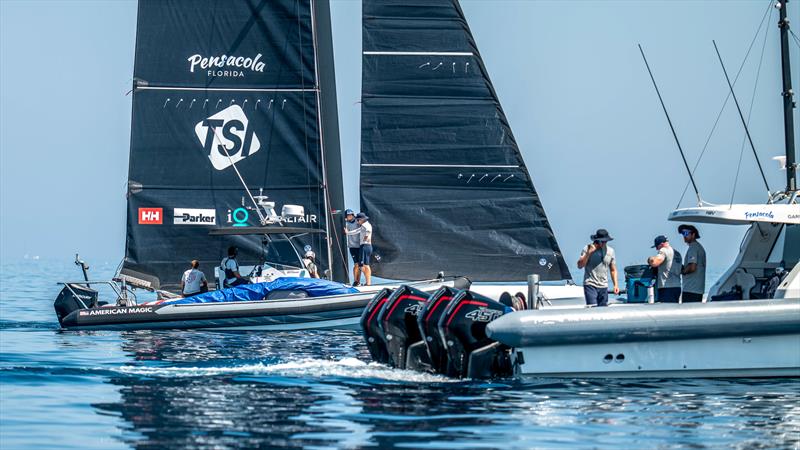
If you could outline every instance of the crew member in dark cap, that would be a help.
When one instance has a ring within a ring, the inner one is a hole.
[[[607,242],[613,239],[605,229],[598,229],[596,233],[590,236],[592,242],[583,248],[577,264],[579,269],[584,269],[584,276],[583,285],[586,304],[592,306],[608,306],[608,280],[609,268],[613,283],[615,294],[619,294],[617,275],[617,270],[615,262],[615,251]]]
[[[348,208],[345,212],[345,227],[344,231],[346,238],[349,252],[353,262],[353,285],[358,287],[361,272],[360,269],[360,263],[361,259],[360,254],[360,238],[359,234],[348,234],[348,232],[358,229],[360,226],[357,222],[354,211]]]
[[[356,220],[359,226],[358,228],[350,231],[346,231],[347,235],[357,234],[360,239],[360,259],[359,264],[361,272],[364,274],[366,287],[367,286],[371,285],[371,274],[370,261],[373,250],[372,243],[372,226],[368,221],[369,219],[364,212],[359,212],[356,216]],[[358,285],[360,280],[356,279],[353,285]]]
[[[234,287],[240,285],[249,284],[249,280],[241,276],[239,272],[239,265],[236,257],[238,254],[238,249],[235,245],[228,248],[228,256],[221,261],[220,268],[224,272],[223,284],[222,282],[224,288]]]
[[[681,289],[681,278],[682,258],[680,253],[671,247],[667,238],[662,235],[658,235],[654,240],[654,244],[652,247],[659,251],[656,255],[649,257],[647,261],[650,266],[658,269],[656,286],[657,290],[657,300],[660,302],[677,303],[680,301]]]
[[[678,231],[683,237],[684,241],[688,246],[687,252],[681,273],[682,275],[682,302],[702,302],[705,285],[706,257],[706,253],[702,245],[696,240],[700,238],[698,230],[695,226],[688,224],[683,224],[678,227]]]

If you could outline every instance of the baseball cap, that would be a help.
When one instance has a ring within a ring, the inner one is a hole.
[[[654,238],[654,245],[650,248],[655,248],[664,243],[668,242],[668,241],[667,237],[663,235],[660,235]]]

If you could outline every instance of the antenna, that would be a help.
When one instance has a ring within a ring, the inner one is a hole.
[[[656,92],[669,125],[684,164],[690,179],[692,186],[697,198],[698,204],[703,204],[691,170],[690,169],[675,130],[655,80],[641,45],[637,44],[647,69]]]
[[[770,193],[770,189],[758,156],[755,149],[748,127],[732,85],[722,59],[715,40],[712,40],[714,47],[730,90],[731,95],[734,101],[747,137],[757,163],[760,174],[767,190],[768,196]]]

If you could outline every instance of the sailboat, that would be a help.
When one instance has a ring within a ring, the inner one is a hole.
[[[540,294],[548,299],[578,299],[583,306],[582,290],[574,284],[552,228],[458,1],[406,2],[364,0],[363,5],[360,196],[362,209],[373,220],[376,258],[372,265],[373,273],[392,280],[416,280],[428,277],[430,268],[470,278],[473,290],[497,299],[505,291],[524,290],[529,275],[541,281]]]
[[[380,287],[352,288],[345,285],[347,270],[336,207],[343,206],[343,197],[329,5],[327,0],[180,0],[174,1],[140,0],[138,9],[127,204],[126,254],[115,280],[94,282],[85,274],[83,281],[66,282],[54,305],[62,328],[72,329],[212,328],[285,329],[357,326],[362,308]],[[256,285],[202,294],[186,299],[175,298],[182,274],[192,260],[197,260],[212,289],[224,277],[216,266],[231,246],[237,247],[242,276],[249,270]],[[300,255],[310,249],[318,256],[319,271],[329,280],[311,281]],[[431,290],[452,282],[430,273],[418,286]],[[158,293],[156,302],[138,302],[134,288]],[[105,301],[98,298],[97,286],[109,285],[115,295]]]

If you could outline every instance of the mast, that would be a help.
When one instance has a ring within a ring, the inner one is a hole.
[[[328,188],[327,166],[325,158],[325,150],[320,97],[320,84],[318,64],[315,7],[315,0],[310,0],[311,20],[311,30],[313,43],[314,59],[314,72],[315,90],[317,113],[317,121],[320,137],[319,143],[320,147],[322,168],[323,200],[325,219],[325,240],[327,259],[327,266],[333,273],[333,260],[332,255],[333,251],[330,222],[332,218]]]
[[[787,8],[788,0],[784,0],[777,4],[779,11],[779,22],[781,46],[782,75],[783,89],[782,93],[784,106],[784,131],[786,158],[787,188],[787,192],[797,191],[795,152],[793,118],[793,110],[795,106],[793,99],[793,93],[791,85],[789,38],[790,24],[787,18]]]

